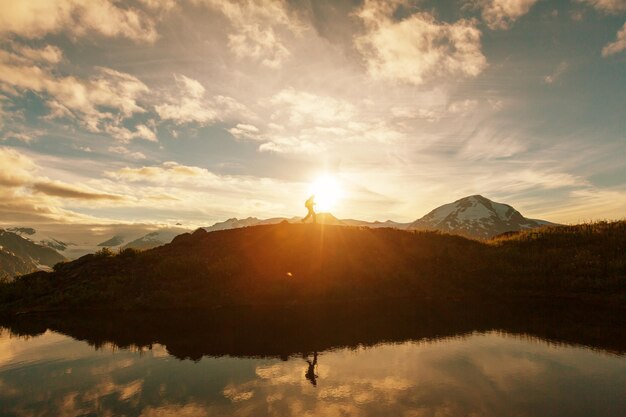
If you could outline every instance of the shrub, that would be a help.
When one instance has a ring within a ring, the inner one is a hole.
[[[107,247],[103,247],[103,248],[97,251],[94,255],[97,257],[102,258],[109,257],[113,256],[113,252]]]
[[[118,255],[119,257],[128,258],[133,258],[137,256],[141,251],[142,250],[128,247],[130,248],[121,249],[119,250]]]

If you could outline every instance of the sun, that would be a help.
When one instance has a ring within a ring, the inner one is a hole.
[[[342,192],[338,182],[335,178],[329,175],[323,175],[315,180],[309,187],[309,194],[315,195],[316,211],[321,212],[327,212],[335,208],[341,197]]]

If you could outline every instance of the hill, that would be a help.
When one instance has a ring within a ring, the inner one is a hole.
[[[421,218],[409,225],[408,229],[425,230],[436,230],[449,233],[453,233],[479,239],[487,239],[506,232],[525,230],[553,224],[547,221],[524,218],[521,213],[508,204],[496,203],[480,195],[474,195],[463,198],[452,203],[443,205],[433,210]]]
[[[461,237],[437,233],[351,227],[291,224],[256,226],[208,233],[202,229],[178,236],[169,244],[143,252],[127,249],[115,255],[106,250],[66,263],[56,265],[53,272],[39,272],[22,277],[14,283],[0,285],[0,302],[8,311],[40,309],[95,308],[122,309],[170,308],[210,308],[226,305],[280,304],[300,304],[404,297],[479,296],[499,297],[505,294],[535,294],[550,296],[599,294],[624,296],[626,288],[626,221],[586,225],[550,227],[537,232],[524,232],[483,243]]]

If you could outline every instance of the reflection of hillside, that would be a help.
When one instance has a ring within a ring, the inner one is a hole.
[[[144,346],[159,343],[166,346],[169,353],[178,358],[199,359],[203,356],[280,357],[324,351],[337,348],[382,343],[427,340],[451,337],[461,337],[475,331],[501,330],[509,333],[529,336],[556,343],[581,345],[619,354],[626,354],[626,335],[624,331],[624,311],[591,306],[584,308],[578,303],[562,303],[557,305],[519,299],[496,305],[486,305],[479,301],[451,301],[443,305],[409,302],[403,305],[393,304],[360,306],[289,308],[274,309],[258,308],[223,309],[210,312],[191,312],[138,314],[70,315],[26,315],[3,321],[2,325],[19,335],[37,335],[48,329],[68,335],[96,346],[109,342],[121,347]]]

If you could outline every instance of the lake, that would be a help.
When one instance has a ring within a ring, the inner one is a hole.
[[[230,311],[215,313],[186,313],[136,316],[128,314],[93,316],[89,314],[27,317],[5,323],[0,335],[0,416],[124,415],[129,416],[490,416],[625,416],[626,412],[626,359],[622,316],[611,310],[550,307],[484,309],[480,314],[475,305],[456,305],[443,308],[423,305],[403,308],[388,306],[384,314],[354,308],[343,312],[315,311]]]

